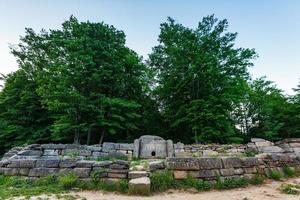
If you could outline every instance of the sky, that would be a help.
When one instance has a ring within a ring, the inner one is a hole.
[[[9,45],[18,44],[20,36],[24,35],[25,27],[30,27],[37,31],[43,29],[57,29],[61,27],[61,23],[73,15],[80,21],[104,22],[124,31],[126,35],[127,45],[146,59],[152,48],[158,44],[157,40],[159,33],[159,25],[170,16],[180,23],[194,29],[204,16],[213,14],[220,19],[227,19],[229,23],[229,31],[239,33],[236,42],[236,47],[255,48],[259,56],[254,62],[254,66],[249,70],[254,78],[265,76],[274,83],[287,94],[293,94],[292,88],[296,87],[300,80],[300,0],[0,0],[0,73],[6,74],[19,69],[16,60],[10,53]]]

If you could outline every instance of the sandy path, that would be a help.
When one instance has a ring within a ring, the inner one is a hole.
[[[105,193],[97,191],[93,192],[89,191],[85,192],[81,192],[73,193],[83,197],[84,197],[88,200],[137,200],[141,199],[154,200],[276,200],[300,200],[300,196],[290,195],[280,193],[277,189],[283,182],[268,181],[270,182],[260,186],[250,186],[246,188],[242,188],[223,191],[212,191],[196,193],[194,194],[185,192],[175,191],[169,191],[165,193],[161,194],[154,195],[149,197],[145,197],[129,196],[110,193]],[[285,182],[295,182],[300,183],[300,178],[295,179],[291,179]]]

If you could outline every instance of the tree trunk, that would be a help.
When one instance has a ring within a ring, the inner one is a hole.
[[[74,139],[73,143],[76,144],[80,144],[80,134],[77,128],[75,131]]]
[[[88,130],[87,141],[87,145],[90,145],[91,133],[93,124],[92,126],[91,124]]]
[[[103,142],[105,131],[106,130],[103,130],[99,141],[99,144],[102,144]]]
[[[194,131],[195,143],[198,144],[199,140],[198,142],[197,131]]]

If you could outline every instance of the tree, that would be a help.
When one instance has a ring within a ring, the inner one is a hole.
[[[131,124],[133,116],[138,116],[140,100],[143,98],[145,88],[147,87],[145,76],[146,69],[137,54],[125,46],[125,34],[111,26],[102,23],[80,22],[72,16],[69,20],[64,22],[61,30],[51,30],[48,32],[43,30],[38,34],[31,29],[27,29],[26,34],[21,40],[22,42],[13,50],[13,54],[18,58],[21,68],[25,70],[27,74],[32,74],[38,85],[37,91],[47,109],[53,112],[55,121],[52,127],[53,137],[57,141],[74,136],[73,143],[80,143],[81,138],[95,125],[101,127],[102,132],[113,133],[118,131],[135,129],[136,124]],[[105,110],[108,108],[112,111],[120,109],[124,112],[119,112],[113,116],[110,111]],[[117,125],[116,118],[122,121],[122,123],[129,121],[127,125]]]
[[[201,21],[196,29],[191,29],[177,23],[169,17],[166,23],[161,24],[161,31],[159,37],[159,45],[153,48],[149,61],[149,65],[156,74],[156,83],[155,94],[157,94],[161,107],[162,112],[167,122],[171,125],[174,136],[190,143],[192,137],[196,143],[200,140],[203,142],[228,142],[236,139],[236,129],[231,114],[234,108],[244,94],[244,86],[249,77],[247,68],[252,65],[251,60],[256,57],[255,51],[250,49],[238,48],[234,48],[234,44],[237,34],[227,32],[228,23],[225,19],[220,21],[213,16],[207,16]],[[189,137],[188,142],[184,139],[187,135]]]

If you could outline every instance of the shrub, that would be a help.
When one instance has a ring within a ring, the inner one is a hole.
[[[107,172],[107,171],[108,170],[105,169],[101,170],[93,171],[91,174],[91,178],[92,182],[97,183],[100,181],[103,176],[103,174]]]
[[[196,179],[190,176],[187,177],[187,178],[181,181],[178,181],[176,185],[179,188],[194,188],[198,190],[199,191],[205,191],[211,189],[211,184],[206,181]]]
[[[255,185],[259,185],[263,183],[265,179],[264,177],[258,174],[256,174],[255,177],[249,180],[249,183]]]
[[[78,186],[79,182],[79,180],[77,176],[75,174],[71,173],[70,174],[63,176],[61,176],[58,180],[58,184],[61,186],[65,189],[70,189],[74,187]]]
[[[300,185],[292,184],[282,184],[279,189],[282,193],[296,195],[300,194]]]
[[[284,167],[283,168],[283,173],[288,177],[292,177],[296,175],[296,170],[295,169],[291,167],[286,166]]]
[[[281,180],[282,179],[284,175],[282,174],[283,173],[277,170],[270,170],[270,171],[269,175],[271,179],[277,180]]]
[[[163,171],[157,171],[152,173],[150,177],[151,183],[151,190],[155,192],[159,191],[160,192],[164,191],[174,186],[175,184],[174,178],[172,173],[169,171],[165,170]]]
[[[229,189],[233,188],[244,187],[248,185],[248,183],[247,179],[243,178],[230,178],[223,180],[221,180],[218,176],[215,186],[216,189]]]
[[[126,193],[128,190],[128,180],[124,179],[121,179],[121,180],[117,182],[117,186],[119,186],[117,188],[119,192]]]

